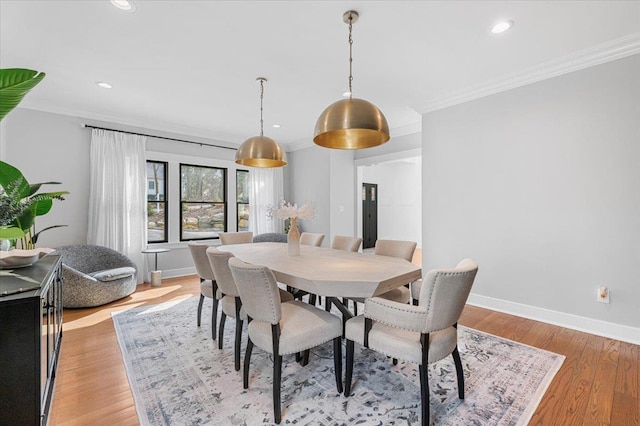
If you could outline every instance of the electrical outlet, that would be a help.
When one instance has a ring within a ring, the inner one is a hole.
[[[610,291],[608,287],[604,286],[603,287],[599,287],[597,291],[597,301],[601,303],[610,303],[610,298],[609,300],[610,295]]]

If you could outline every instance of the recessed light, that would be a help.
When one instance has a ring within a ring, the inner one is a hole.
[[[273,124],[273,128],[279,128],[282,127],[278,124]]]
[[[351,92],[347,91],[343,92],[342,96],[346,98],[347,98],[351,96]]]
[[[491,28],[491,32],[495,34],[503,33],[504,32],[510,29],[514,24],[514,22],[510,20],[505,20],[507,21],[502,21],[496,24]]]
[[[111,0],[111,4],[117,8],[128,12],[134,12],[136,8],[134,3],[132,1],[128,0]]]
[[[112,87],[112,85],[108,83],[104,82],[97,82],[96,84],[100,87],[106,89],[111,89]]]

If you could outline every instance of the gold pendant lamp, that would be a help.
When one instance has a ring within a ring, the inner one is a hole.
[[[352,36],[352,25],[357,21],[359,16],[356,11],[348,11],[343,14],[343,21],[349,25],[349,98],[335,102],[325,109],[316,122],[313,141],[319,146],[336,149],[360,149],[382,145],[390,139],[389,128],[384,114],[373,104],[363,99],[353,98],[352,83],[352,47],[353,43]]]
[[[244,141],[239,148],[236,154],[235,163],[251,167],[268,168],[282,167],[287,165],[287,160],[286,153],[275,140],[263,135],[263,107],[264,83],[268,80],[262,76],[256,79],[260,84],[260,135],[252,137]]]

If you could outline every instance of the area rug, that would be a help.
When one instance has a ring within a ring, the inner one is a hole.
[[[227,318],[223,350],[211,338],[209,313],[212,307],[205,302],[202,327],[196,327],[196,297],[149,307],[140,307],[112,314],[141,425],[246,425],[273,424],[272,399],[272,361],[270,355],[255,347],[251,362],[249,389],[243,390],[241,373],[234,370],[233,347],[234,320]],[[465,375],[465,401],[458,400],[456,373],[451,357],[429,366],[430,396],[432,425],[526,425],[563,361],[563,356],[461,326],[459,330],[459,347]],[[302,368],[291,355],[283,358],[282,391],[282,424],[312,425],[420,425],[420,391],[417,365],[399,362],[395,367],[387,357],[356,345],[352,395],[348,398],[336,392],[331,342],[312,350],[308,365]],[[244,355],[246,332],[242,346]]]

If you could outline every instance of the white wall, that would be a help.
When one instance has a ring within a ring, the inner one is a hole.
[[[478,303],[611,335],[622,339],[640,341],[640,276],[637,271],[640,259],[640,72],[640,54],[423,115],[423,269],[451,266],[465,256],[476,258],[481,266],[471,297]],[[596,289],[603,284],[611,288],[611,304],[596,303]]]

